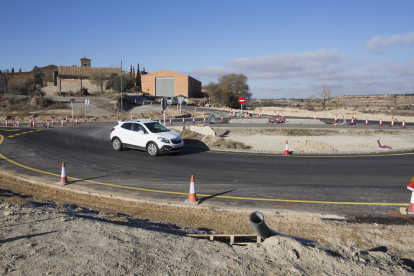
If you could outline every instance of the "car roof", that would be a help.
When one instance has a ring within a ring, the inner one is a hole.
[[[120,123],[131,123],[136,122],[145,123],[156,122],[156,121],[148,119],[127,119],[129,120],[124,120],[117,122]]]

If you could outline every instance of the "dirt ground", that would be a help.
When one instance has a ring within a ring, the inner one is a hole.
[[[184,206],[156,205],[98,197],[70,192],[59,188],[21,180],[4,173],[0,173],[0,218],[2,222],[0,237],[0,272],[5,275],[45,275],[50,273],[54,275],[129,275],[149,273],[159,275],[276,275],[411,275],[414,271],[414,262],[410,259],[414,251],[414,225],[350,224],[340,218],[325,219],[317,214],[290,212],[264,212],[266,224],[278,232],[310,239],[320,243],[316,246],[305,246],[289,238],[277,236],[266,239],[263,243],[240,246],[185,237],[187,233],[238,234],[253,234],[248,220],[250,212],[242,210],[214,210],[200,206]]]
[[[68,191],[59,187],[23,180],[1,171],[0,176],[0,218],[2,222],[0,236],[0,274],[13,275],[103,275],[140,275],[144,274],[167,275],[276,275],[411,275],[414,271],[413,255],[414,251],[414,217],[405,217],[408,225],[384,225],[376,223],[350,223],[339,217],[328,218],[317,214],[281,211],[277,212],[263,211],[267,225],[278,232],[310,239],[321,243],[314,247],[304,246],[291,239],[283,237],[272,237],[259,244],[240,246],[185,237],[186,234],[254,234],[249,223],[250,210],[235,209],[221,210],[208,208],[201,205],[195,206],[162,204],[158,205],[110,198],[105,198]],[[412,130],[400,132],[333,132],[320,133],[316,131],[299,133],[250,130],[247,134],[235,130],[225,135],[219,132],[217,137],[199,136],[193,133],[182,134],[188,140],[201,141],[209,146],[242,148],[283,150],[287,139],[294,151],[345,151],[378,148],[376,137],[380,138],[382,143],[397,148],[413,148]],[[115,121],[129,118],[130,112],[106,114],[103,107],[95,105],[92,109],[88,121]],[[43,123],[54,114],[59,122],[69,110],[55,112],[39,111],[39,122]],[[286,116],[292,115],[303,116],[304,111],[284,110]],[[159,113],[134,114],[134,118],[159,116]],[[271,115],[273,107],[266,111]],[[326,117],[339,112],[332,111]],[[25,124],[28,116],[22,119]]]

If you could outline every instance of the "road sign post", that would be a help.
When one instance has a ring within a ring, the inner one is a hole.
[[[183,100],[184,102],[184,97],[177,97],[178,99],[178,101],[180,105],[180,117],[181,115],[181,107]]]
[[[75,99],[74,98],[70,98],[72,113],[72,120],[73,118],[73,102],[75,102]]]
[[[164,116],[164,127],[165,125],[165,111],[167,107],[167,100],[164,96],[161,101],[161,104]]]
[[[89,99],[85,99],[85,119],[87,115],[87,107],[89,104]]]
[[[241,96],[238,100],[241,105],[241,115],[243,115],[243,106],[245,103],[245,98],[242,97]]]

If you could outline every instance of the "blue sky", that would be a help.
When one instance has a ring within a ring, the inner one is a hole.
[[[85,55],[92,60],[92,66],[103,67],[119,66],[122,59],[124,68],[140,65],[150,72],[166,69],[188,74],[206,84],[225,74],[238,73],[247,75],[253,98],[305,98],[320,92],[324,87],[331,90],[334,95],[346,95],[414,93],[414,1],[246,1],[91,1],[1,1],[2,36],[0,44],[0,69],[30,71],[34,66],[59,65],[79,65],[79,59]]]

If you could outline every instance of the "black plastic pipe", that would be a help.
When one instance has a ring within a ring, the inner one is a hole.
[[[253,212],[250,216],[250,223],[252,228],[257,235],[263,239],[265,239],[271,236],[283,236],[292,238],[304,245],[316,245],[319,243],[318,242],[303,238],[287,235],[277,232],[269,228],[265,223],[263,214],[257,211]]]

